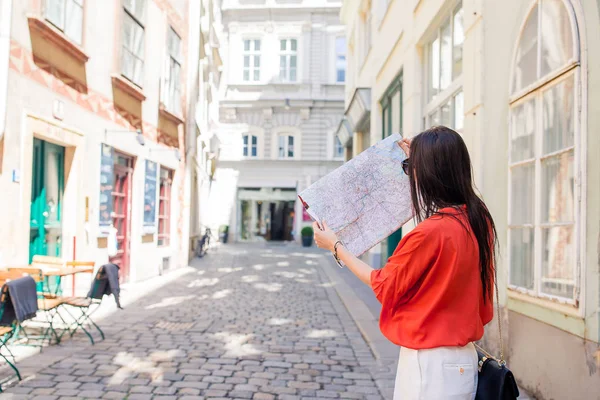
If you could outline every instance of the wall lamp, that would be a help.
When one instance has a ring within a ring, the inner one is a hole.
[[[111,130],[105,129],[105,140],[106,142],[106,138],[109,133],[136,133],[136,141],[142,146],[146,145],[145,144],[145,139],[143,135],[142,129],[138,129],[134,131],[128,130]]]
[[[290,99],[286,98],[285,101],[285,109],[288,110],[291,108],[290,101]]]

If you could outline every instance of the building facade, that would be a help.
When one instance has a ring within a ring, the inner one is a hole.
[[[217,232],[219,225],[211,215],[211,210],[218,206],[218,198],[214,196],[213,183],[220,151],[220,143],[218,135],[219,115],[219,88],[222,76],[223,64],[221,53],[222,30],[221,11],[221,0],[202,0],[201,5],[201,17],[199,27],[200,35],[198,81],[197,87],[196,120],[196,129],[198,133],[195,141],[189,145],[195,147],[188,150],[191,155],[191,166],[192,187],[190,203],[190,257],[194,257],[194,251],[207,226]]]
[[[338,125],[338,135],[350,156],[367,136],[373,142],[397,131],[409,137],[432,125],[448,125],[463,135],[471,154],[476,183],[495,220],[499,237],[498,275],[505,354],[519,384],[541,399],[561,398],[578,399],[597,398],[600,388],[600,291],[598,238],[600,234],[600,184],[600,139],[596,133],[600,127],[600,117],[593,112],[593,105],[600,100],[600,51],[597,45],[600,32],[600,3],[594,0],[511,0],[507,1],[443,0],[345,0],[341,12],[348,38],[348,62],[345,118]],[[497,324],[489,325],[482,344],[499,354]]]
[[[39,253],[69,259],[94,260],[99,264],[111,261],[120,265],[123,281],[137,281],[158,275],[162,270],[187,264],[191,181],[188,143],[196,141],[195,107],[197,99],[200,3],[183,0],[115,0],[98,2],[86,0],[42,0],[20,1],[2,0],[0,4],[2,24],[1,69],[3,92],[0,112],[3,116],[0,183],[3,223],[0,229],[2,264],[24,265]]]
[[[222,224],[228,225],[231,238],[235,240],[299,240],[302,226],[310,224],[310,218],[305,214],[297,197],[298,192],[340,165],[343,159],[342,148],[336,143],[335,130],[343,109],[345,70],[345,36],[343,27],[339,21],[340,2],[310,0],[294,1],[267,0],[245,1],[229,0],[224,2],[222,10],[225,48],[225,72],[221,89],[219,137],[221,141],[221,152],[215,180],[219,200],[220,212],[215,214]]]

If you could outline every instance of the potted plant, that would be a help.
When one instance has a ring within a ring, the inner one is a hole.
[[[305,247],[310,247],[312,246],[313,238],[314,233],[312,227],[308,226],[306,226],[301,230],[302,244]]]
[[[229,229],[228,225],[222,225],[219,230],[220,232],[220,239],[223,244],[226,244],[228,240],[228,229]]]

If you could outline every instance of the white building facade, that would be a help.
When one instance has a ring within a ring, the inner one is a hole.
[[[338,126],[338,135],[349,156],[359,151],[366,140],[374,142],[396,131],[410,137],[433,125],[451,126],[463,136],[471,155],[476,184],[494,218],[500,243],[497,266],[505,356],[519,383],[539,399],[597,399],[600,392],[600,294],[598,237],[600,232],[599,182],[600,166],[600,115],[593,110],[600,94],[599,46],[600,24],[598,0],[586,0],[344,0],[341,16],[347,26],[348,62],[345,118]],[[491,351],[500,354],[496,321],[487,328],[483,344]],[[384,260],[392,248],[389,241],[371,253]]]
[[[230,238],[234,240],[253,240],[261,237],[267,240],[299,240],[301,227],[311,223],[296,197],[300,191],[341,164],[343,160],[343,149],[336,140],[335,131],[343,110],[345,71],[345,31],[339,20],[340,2],[305,0],[293,2],[269,0],[264,1],[242,1],[230,0],[224,2],[222,10],[224,34],[225,72],[221,88],[219,138],[221,142],[219,163],[216,171],[214,183],[219,212],[212,215],[224,225],[228,225]]]

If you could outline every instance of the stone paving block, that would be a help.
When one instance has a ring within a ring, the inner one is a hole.
[[[339,393],[335,391],[324,390],[320,390],[316,392],[317,397],[322,398],[337,398],[339,397]]]
[[[57,382],[36,380],[32,380],[28,381],[23,381],[21,384],[22,386],[32,388],[50,388],[55,387],[57,383],[55,383]]]
[[[244,391],[234,390],[230,392],[229,391],[229,396],[239,399],[252,399],[254,392],[252,391]]]
[[[88,398],[92,399],[96,398],[100,398],[102,397],[104,393],[103,391],[91,390],[87,390],[79,392],[79,396],[82,398]]]
[[[150,394],[131,394],[125,399],[130,400],[152,400],[152,397],[154,397]]]
[[[275,396],[271,394],[258,392],[259,393],[254,393],[253,398],[255,400],[275,400]]]
[[[319,383],[313,382],[295,382],[291,381],[293,382],[288,382],[287,386],[291,388],[302,389],[314,389],[312,390],[320,389],[321,385]]]
[[[179,381],[181,382],[175,382],[173,383],[173,387],[178,388],[191,388],[201,390],[206,389],[209,387],[209,383],[205,382]]]
[[[189,388],[181,388],[177,389],[177,394],[180,395],[200,395],[201,391],[199,389]]]
[[[172,386],[168,386],[170,387],[158,387],[154,389],[153,393],[159,395],[173,395],[177,393],[177,388]]]
[[[60,396],[77,396],[80,391],[75,389],[59,389],[54,392],[55,395]]]
[[[32,391],[31,391],[30,395],[34,396],[35,395],[50,395],[55,394],[56,390],[55,388],[39,388]]]
[[[131,393],[152,393],[153,391],[153,387],[149,386],[132,386],[130,390]]]
[[[126,399],[126,395],[125,394],[121,392],[109,391],[104,394],[102,398],[105,399],[109,399],[118,400],[118,399],[122,400]]]
[[[205,397],[224,397],[227,393],[227,391],[223,390],[213,390],[207,389],[209,390],[205,390],[204,393]]]

